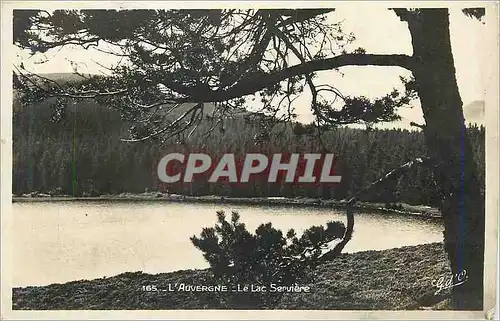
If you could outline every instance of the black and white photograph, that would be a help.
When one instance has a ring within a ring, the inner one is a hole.
[[[155,316],[183,318],[200,311],[235,320],[251,309],[253,318],[266,318],[280,311],[288,318],[336,318],[346,311],[356,313],[346,318],[375,318],[373,312],[407,311],[415,317],[434,318],[450,311],[458,318],[492,318],[497,298],[498,212],[498,2],[385,3],[357,2],[192,2],[4,1],[2,5],[2,319],[55,318],[62,316],[111,317],[117,311],[163,312]]]

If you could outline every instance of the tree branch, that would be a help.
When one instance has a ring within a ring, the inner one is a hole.
[[[197,117],[197,111],[201,110],[201,113],[203,113],[203,107],[204,107],[203,103],[198,103],[189,109],[175,120],[171,123],[159,130],[153,133],[143,137],[131,139],[121,139],[121,141],[126,142],[138,142],[147,140],[151,138],[156,137],[165,133],[169,130],[174,128],[185,118],[191,113],[191,118],[189,122],[178,130],[176,130],[164,139],[168,139],[185,130],[186,130],[194,124],[195,120],[201,119]],[[171,110],[172,110],[178,106],[174,106]]]
[[[386,55],[388,54],[344,54],[335,57],[310,61],[289,67],[277,72],[271,73],[261,72],[242,80],[231,87],[214,91],[207,86],[201,84],[197,87],[186,86],[172,80],[162,82],[165,86],[180,94],[186,95],[188,100],[194,102],[202,101],[207,102],[221,102],[255,93],[259,91],[289,78],[299,75],[307,75],[316,71],[321,71],[334,69],[347,66],[398,66],[407,69],[411,71],[413,67],[413,57],[402,54]]]
[[[398,66],[410,70],[413,68],[413,57],[402,54],[391,55],[381,54],[344,54],[335,57],[311,61],[292,66],[275,73],[260,73],[250,77],[238,83],[226,90],[216,91],[208,97],[212,101],[222,101],[235,98],[254,93],[267,87],[282,81],[293,76],[309,74],[316,71],[329,70],[347,66]]]
[[[428,167],[433,164],[430,158],[426,157],[419,157],[402,165],[392,170],[379,179],[371,183],[360,190],[353,196],[348,201],[346,205],[347,221],[347,227],[342,241],[335,246],[332,250],[327,252],[320,257],[321,260],[326,261],[336,257],[340,255],[343,249],[352,236],[354,224],[354,206],[359,200],[362,194],[373,189],[374,188],[379,186],[389,180],[394,178],[398,178],[413,167],[417,165]]]
[[[417,127],[423,130],[425,129],[425,125],[422,125],[414,122],[410,122],[410,126]]]
[[[289,67],[277,72],[271,73],[257,73],[237,83],[230,88],[213,91],[209,87],[202,84],[193,87],[184,85],[172,80],[168,81],[164,80],[163,85],[180,94],[185,95],[180,100],[183,102],[223,102],[232,99],[255,93],[270,86],[292,77],[299,75],[307,75],[315,71],[328,70],[334,69],[346,66],[397,66],[411,70],[413,66],[413,57],[402,54],[391,55],[381,54],[344,54],[335,57],[305,62],[300,64]],[[87,98],[94,98],[102,96],[107,96],[120,95],[125,93],[129,90],[122,89],[111,92],[94,92],[90,95],[87,93],[53,93],[50,97]]]

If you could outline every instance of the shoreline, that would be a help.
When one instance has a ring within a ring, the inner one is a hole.
[[[196,204],[196,203],[217,204],[251,205],[258,206],[284,206],[314,208],[329,208],[342,210],[345,206],[345,202],[334,200],[325,200],[310,198],[259,197],[245,198],[232,197],[232,198],[216,196],[212,195],[208,196],[186,196],[174,194],[148,193],[139,194],[125,193],[115,195],[105,195],[89,197],[57,196],[52,196],[45,194],[39,194],[42,196],[12,196],[12,203],[47,202],[89,201],[87,202],[104,201],[133,201],[176,202]],[[389,205],[382,203],[358,202],[355,206],[357,210],[416,216],[428,218],[441,218],[441,214],[437,209],[422,205],[416,206],[403,203],[393,203]]]
[[[257,307],[254,301],[246,301],[244,306],[234,304],[235,293],[227,292],[204,292],[188,291],[148,292],[143,290],[146,285],[156,286],[160,289],[168,289],[172,284],[201,285],[219,285],[212,277],[209,269],[197,270],[182,270],[168,273],[148,274],[140,271],[123,273],[115,276],[89,280],[78,280],[65,283],[40,286],[17,287],[12,289],[12,309],[17,310],[130,310],[145,309],[149,310],[198,309],[281,309],[324,310],[413,310],[446,309],[450,290],[443,290],[438,295],[432,281],[451,273],[442,243],[431,243],[414,246],[407,246],[379,251],[367,251],[343,254],[334,260],[320,265],[311,274],[312,279],[300,285],[310,287],[310,292],[288,292],[277,298],[275,303]]]

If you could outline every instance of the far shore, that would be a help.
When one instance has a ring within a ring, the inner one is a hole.
[[[141,194],[125,193],[114,195],[86,196],[79,197],[67,196],[53,196],[41,193],[35,194],[34,193],[17,196],[12,196],[12,202],[52,202],[75,201],[144,201],[167,202],[199,203],[218,204],[227,204],[267,206],[317,207],[324,208],[344,209],[345,205],[345,201],[331,200],[326,200],[311,198],[299,197],[295,198],[275,197],[255,197],[251,198],[227,197],[211,195],[207,196],[187,196],[175,194],[164,194],[155,192]],[[435,208],[422,205],[411,205],[403,203],[392,203],[388,204],[380,203],[358,202],[355,207],[360,210],[399,214],[433,218],[441,218],[441,213]]]

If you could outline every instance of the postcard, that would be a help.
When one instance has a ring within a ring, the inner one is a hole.
[[[2,6],[2,155],[1,160],[2,256],[2,319],[334,319],[423,318],[493,319],[497,305],[499,158],[498,2],[367,2],[109,1],[3,1]]]

